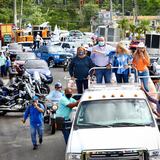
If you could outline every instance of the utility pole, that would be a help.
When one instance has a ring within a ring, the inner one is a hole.
[[[17,11],[16,0],[14,0],[14,24],[16,28],[17,26]]]
[[[112,0],[110,0],[110,22],[112,25],[113,15],[113,11]]]
[[[122,15],[124,19],[124,0],[122,0]]]
[[[133,0],[133,22],[135,26],[137,22],[137,0]]]
[[[20,30],[22,26],[22,22],[23,12],[23,0],[21,0],[21,7],[20,20]]]

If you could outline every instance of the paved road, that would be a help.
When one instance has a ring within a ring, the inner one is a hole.
[[[54,135],[50,135],[50,133],[49,126],[45,125],[45,129],[44,142],[39,148],[38,150],[34,151],[32,150],[32,146],[30,138],[29,125],[29,124],[28,120],[24,126],[21,122],[22,116],[24,114],[20,113],[10,113],[3,117],[0,117],[0,160],[37,160],[64,160],[65,149],[65,145],[63,137],[61,133],[62,132],[56,132],[56,134]],[[53,83],[59,80],[65,85],[64,76],[68,74],[63,72],[62,68],[55,68],[57,69],[52,69],[52,72],[55,78]],[[53,87],[53,85],[50,86]]]

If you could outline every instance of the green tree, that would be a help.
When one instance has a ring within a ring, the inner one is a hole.
[[[139,26],[141,29],[143,34],[146,34],[147,31],[150,31],[150,22],[147,20],[141,20],[139,24]]]
[[[118,22],[118,26],[121,30],[121,38],[124,39],[125,37],[126,32],[129,28],[129,24],[127,19],[123,19],[119,21]]]
[[[159,33],[160,33],[160,25],[158,25],[156,29],[156,32]]]
[[[96,14],[99,10],[99,9],[98,5],[89,3],[89,4],[84,5],[84,7],[82,9],[82,15],[80,16],[83,16],[84,21],[83,25],[86,26],[90,25],[90,20],[92,16],[96,15]]]

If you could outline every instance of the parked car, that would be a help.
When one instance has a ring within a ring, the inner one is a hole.
[[[150,75],[153,76],[157,74],[156,72],[157,62],[158,58],[155,56],[150,56],[150,66],[148,67],[150,72]]]
[[[48,45],[50,46],[42,46],[37,50],[35,52],[36,56],[41,59],[45,60],[48,64],[48,66],[52,66],[51,67],[55,65],[64,65],[64,64],[66,57],[73,57],[73,54],[69,53],[64,50],[59,46],[54,46]]]
[[[19,65],[24,65],[25,61],[31,59],[29,60],[33,60],[36,59],[36,55],[32,52],[18,52],[17,54],[13,54],[15,55],[15,60],[16,58],[15,63]]]
[[[17,43],[12,43],[8,44],[7,48],[10,53],[22,52],[23,50],[23,49],[22,45],[21,45]]]
[[[32,75],[34,75],[32,74],[36,71],[38,71],[43,79],[45,79],[45,83],[52,83],[53,81],[53,77],[50,70],[49,69],[48,65],[47,64],[44,60],[35,59],[33,60],[26,60],[25,64],[24,65],[25,70]]]
[[[33,42],[26,41],[28,42],[18,42],[18,44],[22,45],[24,50],[26,51],[24,52],[32,52],[33,51],[32,46],[33,48]]]
[[[153,71],[156,75],[160,75],[160,57],[159,57],[155,60],[157,61],[154,61],[152,67],[153,65]]]

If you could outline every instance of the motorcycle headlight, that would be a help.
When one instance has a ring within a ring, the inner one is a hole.
[[[69,153],[66,155],[66,159],[64,160],[80,160],[81,158],[81,154],[75,153]]]
[[[160,160],[160,150],[151,150],[153,151],[149,151],[149,160]]]

